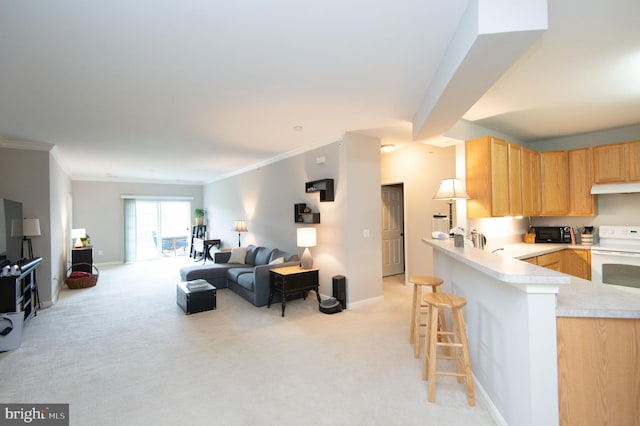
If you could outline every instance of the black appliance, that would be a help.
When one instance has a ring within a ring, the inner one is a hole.
[[[572,242],[571,235],[571,228],[567,226],[554,226],[552,227],[535,227],[535,243],[558,243],[569,244]]]
[[[333,293],[333,297],[339,301],[342,309],[347,309],[346,281],[345,277],[341,275],[337,275],[332,278]]]
[[[23,214],[22,203],[0,198],[0,267],[16,262],[20,260],[23,240],[22,229]]]

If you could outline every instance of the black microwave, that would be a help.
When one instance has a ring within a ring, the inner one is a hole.
[[[535,227],[535,243],[562,243],[569,244],[572,242],[571,238],[570,227],[566,226],[557,226],[553,227]]]

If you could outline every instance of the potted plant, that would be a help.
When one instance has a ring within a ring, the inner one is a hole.
[[[205,210],[200,208],[196,208],[194,211],[194,215],[196,220],[196,224],[199,226],[202,226],[204,221],[205,211]]]

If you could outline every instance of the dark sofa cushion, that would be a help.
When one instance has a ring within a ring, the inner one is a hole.
[[[240,274],[237,278],[236,283],[240,286],[250,291],[254,291],[255,286],[254,283],[254,275],[252,274],[246,273],[244,274]]]
[[[271,254],[273,250],[265,247],[259,247],[256,254],[255,259],[254,265],[264,265],[269,263]]]
[[[255,265],[255,261],[258,249],[262,248],[254,245],[250,245],[247,247],[247,251],[245,259],[245,264],[250,265]]]
[[[245,274],[250,275],[252,281],[253,279],[254,267],[236,267],[229,269],[227,272],[227,279],[236,282],[238,282],[238,277]]]
[[[268,264],[269,263],[275,259],[282,257],[286,263],[287,262],[297,260],[299,260],[298,256],[284,251],[282,251],[276,248],[272,251],[269,260]]]

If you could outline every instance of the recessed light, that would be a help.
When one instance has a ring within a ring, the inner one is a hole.
[[[382,144],[380,148],[382,152],[384,152],[386,153],[394,151],[396,147],[394,144]]]

